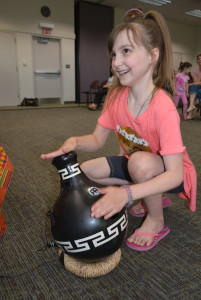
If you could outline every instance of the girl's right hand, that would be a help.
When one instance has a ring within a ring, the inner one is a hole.
[[[57,150],[53,152],[46,154],[42,154],[41,157],[43,159],[50,159],[61,155],[69,152],[72,151],[76,150],[77,146],[76,139],[75,137],[70,137],[72,138],[67,139],[61,147]]]

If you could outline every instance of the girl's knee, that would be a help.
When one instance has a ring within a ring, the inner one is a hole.
[[[135,182],[140,182],[145,178],[147,177],[147,171],[148,165],[146,155],[144,152],[139,151],[134,153],[130,156],[128,163],[128,170],[131,177],[134,181]]]
[[[137,182],[142,182],[146,181],[163,172],[164,170],[164,166],[162,160],[162,159],[159,155],[147,152],[141,151],[140,151],[133,153],[130,157],[128,163],[128,170],[130,175],[134,182],[139,183]]]

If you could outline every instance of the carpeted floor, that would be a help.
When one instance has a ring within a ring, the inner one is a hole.
[[[55,103],[49,104],[40,104],[37,106],[20,106],[22,105],[16,106],[2,106],[0,107],[0,111],[15,110],[24,110],[39,109],[56,108],[70,108],[75,107],[86,106],[86,103],[82,103],[78,104],[74,102],[73,103],[59,104]]]
[[[92,112],[84,107],[61,108],[0,111],[1,129],[1,143],[13,164],[14,170],[10,186],[3,205],[7,226],[6,235],[0,238],[0,299],[66,299],[71,300],[84,299],[88,300],[117,299],[191,299],[196,300],[201,299],[201,208],[200,202],[201,198],[201,119],[198,114],[196,119],[188,122],[181,121],[181,126],[184,143],[190,156],[196,167],[198,178],[197,210],[194,214],[187,207],[186,201],[178,198],[176,194],[172,196],[173,205],[164,210],[165,222],[171,229],[171,233],[150,251],[142,253],[130,250],[126,245],[121,246],[122,256],[119,265],[110,273],[104,276],[96,278],[80,278],[64,269],[58,259],[57,248],[45,248],[47,241],[51,241],[49,229],[49,220],[46,216],[47,211],[51,209],[57,198],[60,190],[59,176],[50,161],[43,161],[39,158],[41,153],[55,150],[68,137],[90,133],[94,127],[100,111]],[[112,134],[105,147],[96,153],[88,153],[78,152],[78,159],[80,163],[91,158],[117,153],[117,142]],[[132,217],[129,213],[129,234],[140,225],[141,219]]]

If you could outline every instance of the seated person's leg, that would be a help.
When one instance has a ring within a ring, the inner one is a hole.
[[[100,91],[98,91],[95,95],[95,97],[93,103],[87,107],[91,110],[96,110],[98,106],[98,103],[97,105]]]
[[[192,119],[193,117],[193,112],[196,108],[195,107],[195,99],[199,92],[200,88],[200,86],[198,85],[193,85],[189,87],[190,102],[188,110],[187,109],[188,114],[187,119]]]
[[[101,104],[103,98],[107,93],[108,89],[106,88],[102,88],[104,89],[101,89],[97,92],[95,96],[94,101],[88,108],[91,110],[96,110]]]
[[[103,90],[102,88],[97,96],[96,102],[97,106],[97,107],[101,106],[102,101],[104,96],[107,94],[108,88],[103,88]]]
[[[201,86],[199,86],[198,93],[197,94],[197,98],[200,99],[201,99]]]

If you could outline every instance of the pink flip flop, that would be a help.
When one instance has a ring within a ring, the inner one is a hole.
[[[143,246],[137,245],[133,243],[126,241],[126,245],[130,248],[137,251],[146,251],[151,249],[162,239],[170,232],[170,228],[168,226],[164,225],[163,230],[158,233],[159,234],[147,233],[138,233],[138,229],[135,230],[134,235],[137,236],[154,236],[154,239],[151,245],[149,246],[145,245]]]
[[[163,197],[162,200],[162,207],[164,208],[170,206],[172,203],[171,199],[168,197]],[[131,207],[130,212],[134,217],[143,217],[147,215],[147,212],[142,213],[138,214],[137,214],[133,211],[133,207]],[[138,205],[139,209],[141,208],[144,208],[141,203],[140,201]]]

